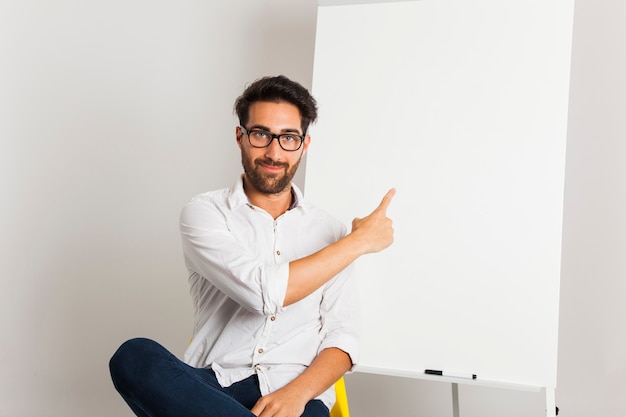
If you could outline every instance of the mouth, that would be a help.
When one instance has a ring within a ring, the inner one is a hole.
[[[272,161],[257,161],[257,166],[269,173],[278,173],[286,169],[286,165],[285,164],[270,162]]]

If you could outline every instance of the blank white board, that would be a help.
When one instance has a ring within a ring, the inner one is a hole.
[[[324,207],[349,224],[353,217],[367,215],[391,186],[398,189],[388,214],[394,219],[395,243],[386,251],[361,258],[357,263],[363,307],[362,355],[358,369],[391,374],[423,375],[424,368],[477,374],[480,380],[537,387],[556,387],[556,379],[561,232],[573,0],[426,0],[384,3],[319,6],[313,86],[320,108],[320,120],[312,130],[312,144],[308,153],[305,191],[308,199]]]

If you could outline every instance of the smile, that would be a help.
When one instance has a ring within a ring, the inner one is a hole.
[[[268,172],[275,173],[277,173],[282,171],[287,168],[282,164],[278,165],[270,163],[266,163],[260,162],[257,165],[264,170]]]

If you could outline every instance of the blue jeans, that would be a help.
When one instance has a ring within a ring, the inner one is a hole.
[[[109,366],[114,386],[136,415],[140,417],[254,417],[250,410],[261,397],[257,375],[255,375],[227,387],[222,387],[218,382],[214,373],[211,369],[192,367],[181,361],[159,344],[149,339],[138,338],[124,342],[111,359]],[[310,400],[302,417],[329,417],[329,409],[319,400]]]

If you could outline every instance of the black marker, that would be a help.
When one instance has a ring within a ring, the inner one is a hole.
[[[439,370],[426,369],[425,374],[442,376],[460,378],[472,379],[476,379],[477,378],[476,374],[463,373],[451,372],[447,372]]]

